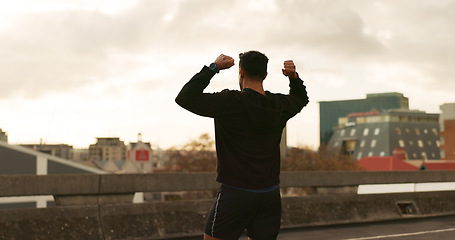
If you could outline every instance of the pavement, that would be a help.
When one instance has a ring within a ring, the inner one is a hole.
[[[420,218],[411,218],[392,221],[352,224],[336,225],[330,226],[314,227],[286,230],[282,230],[277,240],[365,240],[376,239],[399,240],[455,240],[455,215],[447,216]],[[202,236],[197,238],[185,238],[185,240],[201,240]],[[246,235],[239,240],[247,240]]]
[[[293,230],[288,230],[282,231],[277,240],[350,240],[384,239],[397,240],[431,240],[435,239],[442,240],[455,240],[455,216],[445,216],[443,217],[437,217],[413,219],[406,219],[393,221],[369,223],[340,225],[332,226],[305,228]]]

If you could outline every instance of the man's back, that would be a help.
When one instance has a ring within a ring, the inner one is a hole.
[[[298,99],[293,99],[289,95],[275,94],[267,92],[265,96],[249,88],[246,88],[241,91],[232,91],[226,90],[221,93],[227,95],[219,108],[220,113],[214,116],[217,154],[218,162],[218,181],[236,187],[252,189],[267,187],[279,184],[280,156],[280,150],[279,146],[283,129],[286,125],[287,120],[299,112],[302,107],[299,103]]]
[[[253,189],[267,187],[279,184],[280,156],[279,145],[282,131],[288,120],[299,112],[309,102],[306,90],[301,79],[290,79],[290,95],[276,94],[264,91],[265,95],[246,87],[242,91],[230,90],[225,90],[215,93],[202,93],[214,74],[208,67],[204,67],[200,72],[195,75],[182,89],[176,99],[177,103],[184,108],[198,115],[215,118],[215,132],[217,156],[217,181],[235,187]]]
[[[217,180],[222,184],[208,215],[205,229],[204,239],[208,240],[229,239],[238,239],[246,228],[249,239],[276,239],[280,229],[281,204],[279,184],[280,160],[280,150],[279,146],[282,132],[287,120],[299,112],[308,102],[308,96],[303,82],[298,76],[293,62],[289,60],[284,62],[283,74],[289,78],[290,95],[274,94],[264,91],[262,82],[266,78],[268,58],[262,53],[255,51],[250,51],[239,55],[239,83],[241,91],[226,90],[215,93],[203,93],[213,76],[221,70],[231,68],[234,64],[233,58],[221,54],[209,67],[205,66],[184,86],[176,98],[176,102],[182,107],[198,115],[214,118],[217,156]]]

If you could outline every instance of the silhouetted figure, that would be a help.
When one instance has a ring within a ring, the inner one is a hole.
[[[255,51],[251,51],[240,54],[239,71],[239,79],[240,91],[226,89],[220,92],[212,93],[203,93],[213,76],[221,70],[228,69],[234,65],[234,58],[221,54],[209,67],[205,66],[184,86],[176,98],[176,102],[182,107],[198,115],[214,118],[217,156],[217,181],[222,184],[207,220],[204,239],[238,239],[245,229],[251,239],[259,240],[276,239],[280,229],[281,211],[281,201],[279,189],[280,159],[280,146],[281,135],[287,121],[301,111],[308,102],[306,88],[297,73],[293,60],[284,61],[283,74],[289,78],[290,91],[288,95],[272,93],[263,89],[263,82],[267,75],[267,68],[268,58],[262,53]]]

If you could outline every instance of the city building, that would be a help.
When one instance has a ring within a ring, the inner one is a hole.
[[[60,157],[61,158],[70,160],[73,159],[73,147],[69,145],[65,144],[21,144],[21,146],[25,147],[44,153],[54,156]]]
[[[6,132],[4,132],[0,127],[0,141],[3,142],[8,142],[8,136]]]
[[[440,141],[441,143],[440,150],[441,160],[455,160],[455,103],[447,103],[440,106],[441,111],[440,124]]]
[[[409,109],[409,100],[400,93],[393,92],[389,93],[367,94],[366,99],[359,99],[335,101],[323,101],[319,102],[320,118],[320,144],[327,144],[330,140],[334,132],[334,127],[338,126],[338,118],[347,116],[349,113],[379,111],[391,109]]]
[[[89,158],[88,156],[89,161],[104,160],[102,161],[117,160],[126,160],[126,148],[124,142],[117,138],[97,138],[97,143],[89,145]]]
[[[77,162],[81,162],[88,161],[89,157],[89,153],[88,149],[76,148],[74,150],[73,148],[72,160]]]
[[[392,156],[395,148],[403,148],[407,155],[407,159],[431,159],[435,160],[440,158],[439,120],[439,114],[430,114],[422,111],[401,109],[390,109],[389,110],[349,113],[347,116],[338,118],[338,124],[330,141],[327,147],[339,148],[346,154],[351,155],[356,159],[361,159],[365,157],[377,156],[381,157],[388,156]]]
[[[131,142],[127,147],[126,154],[126,160],[128,163],[133,165],[142,172],[153,172],[152,153],[151,144],[148,142],[143,142],[142,139],[142,135],[140,132],[138,135],[138,141],[134,143],[135,142]]]

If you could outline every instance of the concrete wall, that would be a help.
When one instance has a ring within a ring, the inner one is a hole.
[[[197,236],[201,235],[203,230],[207,213],[211,206],[212,200],[198,200],[194,201],[160,202],[137,204],[115,204],[56,207],[57,208],[2,210],[0,216],[0,239],[164,239],[176,237]],[[390,220],[405,218],[435,216],[440,215],[455,214],[455,192],[439,192],[435,193],[425,193],[374,195],[333,195],[283,198],[282,228],[290,228]],[[418,212],[406,214],[398,207],[397,203],[413,203]]]
[[[138,174],[116,175],[64,175],[30,176],[26,175],[0,176],[0,197],[9,196],[38,195],[53,194],[57,201],[57,207],[38,209],[16,209],[0,210],[0,239],[165,239],[201,235],[207,214],[211,206],[212,199],[189,201],[155,202],[132,204],[132,193],[140,191],[186,191],[215,189],[219,186],[214,181],[215,175],[211,173],[199,174]],[[283,212],[282,219],[282,228],[289,228],[390,220],[455,214],[455,191],[443,191],[439,192],[424,192],[358,195],[354,193],[344,193],[306,196],[302,197],[286,197],[282,199]],[[282,174],[282,187],[322,187],[326,189],[363,184],[417,182],[455,182],[455,175],[453,171],[440,171],[438,172],[394,172],[374,173],[352,172],[295,172]]]

